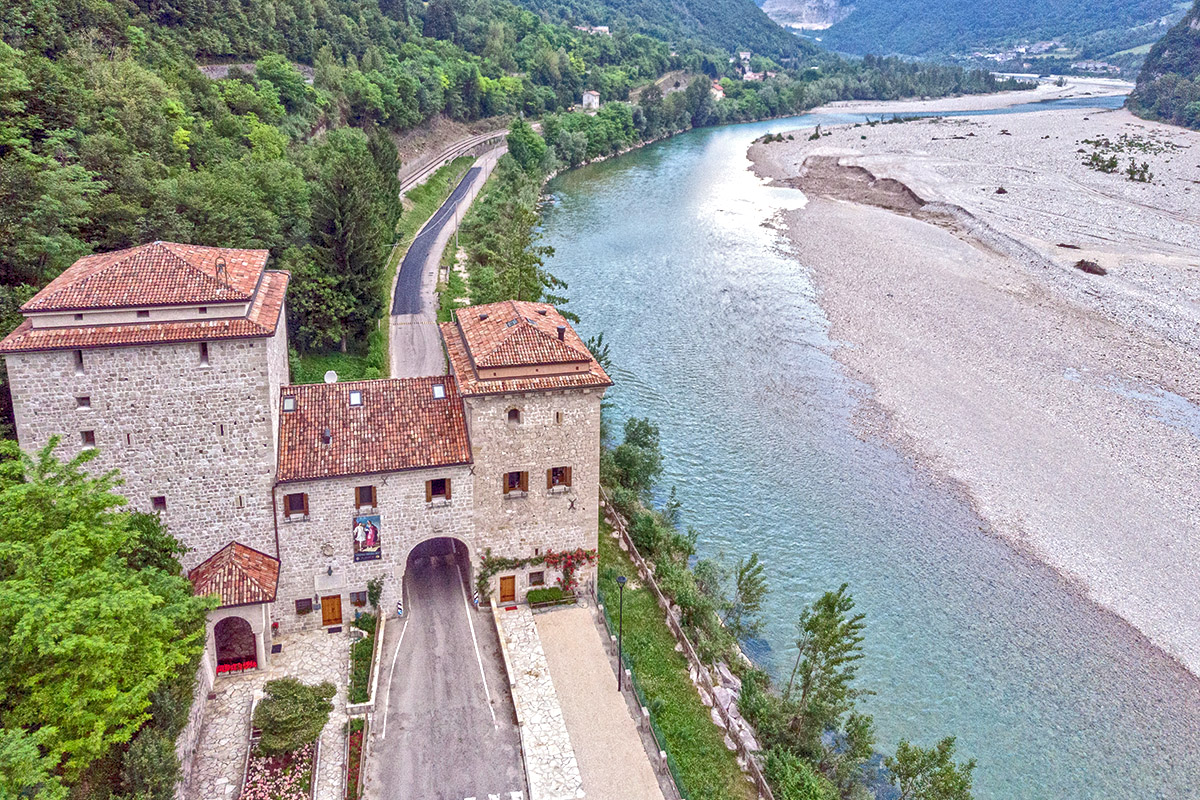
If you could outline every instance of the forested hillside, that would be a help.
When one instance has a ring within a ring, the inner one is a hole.
[[[1200,129],[1200,0],[1196,0],[1190,12],[1150,50],[1137,81],[1135,89],[1128,101],[1128,107],[1140,116]]]
[[[997,52],[1019,45],[1054,42],[1062,47],[1066,60],[1103,58],[1155,40],[1180,11],[1178,0],[996,0],[992,2],[952,0],[859,0],[851,4],[854,11],[820,34],[822,43],[834,49],[854,53],[891,53],[925,57],[967,56],[976,51]]]

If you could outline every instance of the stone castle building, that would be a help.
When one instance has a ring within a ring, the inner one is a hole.
[[[486,553],[534,563],[492,575],[487,590],[502,602],[520,601],[528,589],[561,577],[536,559],[547,553],[597,547],[600,402],[611,381],[566,320],[550,305],[512,301],[463,309],[442,328],[450,375],[307,385],[289,385],[285,304],[288,274],[266,269],[267,252],[157,242],[82,258],[21,307],[26,320],[0,344],[7,365],[19,443],[29,452],[60,436],[60,457],[96,447],[95,470],[120,469],[129,507],[161,515],[169,531],[190,549],[183,562],[198,592],[219,595],[222,606],[210,615],[209,652],[215,665],[266,661],[273,631],[340,625],[367,602],[368,581],[380,581],[384,609],[406,600],[404,577],[413,553],[433,540],[462,554],[461,562],[477,569]]]

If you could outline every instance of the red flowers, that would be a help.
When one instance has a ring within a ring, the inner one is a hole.
[[[251,669],[255,669],[258,665],[256,660],[247,660],[247,661],[222,664],[218,664],[216,670],[216,674],[221,674],[235,672],[239,672]]]
[[[580,565],[594,562],[598,556],[596,551],[579,548],[574,551],[566,551],[558,552],[550,551],[545,554],[543,561],[549,567],[560,570],[562,575],[557,582],[564,592],[570,593],[575,588],[576,584],[574,573]]]

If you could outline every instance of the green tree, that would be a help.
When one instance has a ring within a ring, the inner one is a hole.
[[[896,800],[969,800],[972,796],[972,774],[976,765],[974,759],[959,763],[954,762],[956,737],[951,736],[944,739],[931,748],[925,749],[903,740],[899,743],[895,756],[885,759],[885,765],[891,774],[893,784],[901,792]]]
[[[723,618],[732,636],[738,640],[758,636],[762,627],[761,612],[762,602],[767,593],[768,589],[763,566],[760,562],[758,553],[754,552],[747,558],[740,558],[733,572],[734,585],[732,595],[723,606]]]
[[[527,121],[522,118],[516,118],[512,124],[507,139],[508,152],[522,169],[531,174],[542,169],[547,149],[546,143],[538,133],[534,131]]]
[[[135,736],[123,758],[122,773],[123,788],[129,796],[138,800],[172,800],[180,773],[180,767],[173,739],[154,727],[146,726]]]
[[[0,728],[0,798],[38,800],[66,800],[68,789],[62,785],[55,774],[58,758],[45,754],[39,742],[46,739],[47,729],[41,729],[32,733],[18,728]]]
[[[845,714],[852,709],[857,698],[867,693],[853,686],[862,652],[864,614],[853,614],[854,602],[844,583],[836,592],[827,592],[814,603],[803,610],[798,621],[797,658],[783,696],[784,701],[791,709],[789,729],[801,753],[815,758],[821,751],[820,740],[825,730],[838,730]]]
[[[333,707],[331,700],[336,693],[336,687],[328,681],[314,686],[304,684],[294,678],[289,677],[266,682],[265,688],[266,696],[255,709],[253,723],[262,733],[258,746],[259,750],[266,755],[284,755],[316,740],[327,723]]]
[[[648,492],[661,475],[663,468],[658,427],[645,418],[629,418],[624,427],[624,441],[613,450],[613,458],[621,483],[627,488],[644,494]]]
[[[126,548],[140,537],[131,514],[115,510],[126,504],[115,492],[116,474],[93,476],[84,470],[98,451],[86,450],[66,463],[54,458],[54,440],[35,455],[23,454],[12,441],[0,445],[0,526],[5,532],[0,551],[0,712],[6,726],[39,731],[39,748],[60,766],[61,776],[69,783],[94,761],[130,739],[148,718],[153,692],[197,658],[203,646],[204,617],[213,600],[194,597],[176,562],[170,571],[151,566],[131,567]]]

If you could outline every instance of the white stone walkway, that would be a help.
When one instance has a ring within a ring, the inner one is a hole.
[[[347,633],[330,634],[320,630],[280,636],[274,642],[283,645],[283,652],[271,656],[269,668],[248,673],[217,676],[213,689],[217,697],[207,702],[204,724],[195,757],[195,771],[187,800],[233,800],[241,781],[248,738],[250,705],[254,694],[269,680],[290,676],[310,684],[328,681],[337,685],[333,711],[321,737],[316,800],[342,800],[345,746],[346,702],[350,641]]]
[[[584,797],[583,784],[579,768],[533,616],[527,605],[521,605],[511,610],[497,609],[497,616],[506,644],[512,672],[512,695],[521,724],[521,735],[531,800],[571,800]]]

